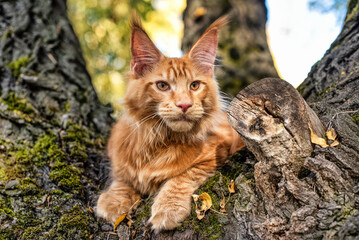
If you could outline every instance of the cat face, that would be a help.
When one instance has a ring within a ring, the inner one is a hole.
[[[126,92],[125,101],[130,113],[135,116],[139,120],[147,118],[154,118],[148,123],[152,122],[165,124],[168,128],[175,132],[188,132],[194,130],[204,121],[210,117],[212,113],[218,111],[219,105],[219,97],[217,83],[213,78],[213,68],[217,46],[217,36],[219,27],[226,22],[214,23],[206,32],[194,45],[188,54],[181,58],[169,58],[165,56],[157,49],[143,29],[138,19],[132,19],[132,28],[131,51],[132,56],[127,93]]]

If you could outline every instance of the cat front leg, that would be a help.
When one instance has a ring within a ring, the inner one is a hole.
[[[149,221],[152,225],[152,229],[158,232],[162,230],[170,230],[179,226],[191,212],[191,198],[194,191],[203,183],[204,183],[209,176],[213,175],[214,171],[209,171],[212,173],[196,168],[192,168],[183,174],[168,180],[161,188],[158,194],[155,198],[152,208],[152,214]]]
[[[125,182],[118,180],[114,180],[108,190],[100,195],[99,199],[98,199],[96,211],[97,215],[105,219],[114,223],[118,217],[124,213],[128,213],[131,207],[140,197],[136,190],[135,190]]]

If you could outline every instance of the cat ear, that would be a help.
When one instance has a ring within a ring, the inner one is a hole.
[[[229,17],[226,15],[216,20],[197,41],[190,50],[188,54],[192,61],[199,71],[206,75],[213,76],[215,58],[216,56],[218,37],[218,32],[220,28],[229,22]]]
[[[161,59],[163,55],[156,47],[147,34],[143,28],[140,18],[134,13],[132,13],[131,20],[131,31],[132,29],[131,38],[131,70],[135,77],[138,78],[142,77],[147,73],[153,69],[154,65],[158,63]]]

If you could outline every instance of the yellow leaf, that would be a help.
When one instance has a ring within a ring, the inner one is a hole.
[[[235,193],[235,187],[236,189],[235,183],[232,179],[231,182],[230,186],[228,186],[228,189],[230,193]]]
[[[331,126],[327,132],[326,133],[328,139],[331,140],[335,141],[337,137],[337,136],[336,132],[332,126]]]
[[[119,217],[118,217],[114,225],[113,229],[115,232],[115,230],[120,223],[124,220],[127,214],[128,213],[124,213]]]
[[[196,208],[195,213],[196,211],[197,217],[200,220],[204,218],[205,214],[206,211],[211,208],[212,204],[212,200],[208,193],[203,193],[200,195],[193,194],[192,196],[195,202]],[[200,205],[200,207],[197,206]]]
[[[330,144],[330,147],[335,147],[335,146],[339,145],[339,143],[336,139],[334,142]]]
[[[212,200],[208,193],[201,193],[203,194],[199,195],[198,199],[201,200],[201,211],[207,211],[212,205]]]
[[[312,130],[310,127],[311,137],[311,141],[312,143],[320,146],[324,148],[328,147],[328,146],[325,139],[322,138],[317,136]]]

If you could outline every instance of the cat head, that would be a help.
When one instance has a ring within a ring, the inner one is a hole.
[[[143,28],[140,20],[136,15],[132,15],[131,24],[132,33],[131,38],[131,71],[129,74],[128,86],[125,98],[125,103],[131,115],[140,120],[150,116],[153,118],[162,120],[168,128],[175,132],[183,132],[198,131],[199,127],[211,118],[220,108],[220,98],[217,83],[214,79],[213,75],[217,46],[218,32],[220,28],[228,22],[227,16],[220,18],[212,24],[193,46],[188,54],[180,58],[170,58],[163,55],[157,48],[151,40]]]

